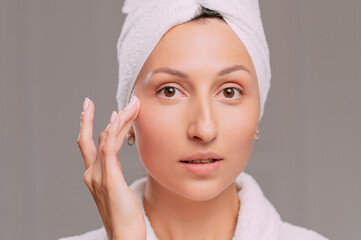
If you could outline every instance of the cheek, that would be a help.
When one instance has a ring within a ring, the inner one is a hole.
[[[158,163],[162,162],[163,167],[167,158],[163,156],[174,156],[174,149],[170,146],[175,146],[184,132],[183,127],[185,120],[181,117],[185,115],[178,109],[180,108],[160,106],[156,104],[148,103],[144,103],[134,124],[134,127],[138,149],[141,159],[147,169],[156,167],[161,168]]]
[[[258,108],[251,105],[244,105],[235,110],[229,111],[223,115],[220,121],[221,125],[220,126],[222,140],[219,144],[223,145],[223,149],[227,151],[227,156],[238,166],[234,169],[236,170],[239,165],[240,169],[245,167],[250,157],[252,150],[254,140],[254,136],[257,128],[258,120]]]
[[[221,121],[222,125],[222,133],[226,139],[224,140],[229,144],[241,144],[249,142],[253,139],[257,126],[257,114],[251,114],[248,112],[240,110],[242,111],[235,111],[231,112],[224,117],[224,120]],[[232,142],[231,139],[235,139]]]

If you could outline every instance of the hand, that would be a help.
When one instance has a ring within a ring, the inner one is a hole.
[[[98,139],[98,150],[93,142],[93,133],[94,105],[90,99],[88,103],[84,102],[79,136],[77,142],[84,160],[86,170],[83,178],[95,201],[107,233],[108,239],[112,240],[116,239],[137,239],[142,240],[146,239],[146,228],[144,219],[141,208],[134,194],[127,185],[122,172],[121,164],[117,155],[123,145],[124,139],[132,124],[138,115],[140,107],[140,103],[137,98],[132,108],[122,111],[118,114],[113,110],[110,122],[107,127],[100,135]]]

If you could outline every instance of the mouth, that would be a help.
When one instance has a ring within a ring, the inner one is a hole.
[[[195,164],[206,164],[213,163],[217,161],[221,161],[221,159],[204,159],[202,160],[192,160],[186,161],[188,160],[183,160],[179,161],[182,163]]]
[[[179,161],[180,164],[185,170],[194,175],[203,176],[212,175],[210,174],[215,173],[218,168],[222,165],[223,161],[223,159],[204,159],[200,160],[201,159],[197,160],[183,160]]]

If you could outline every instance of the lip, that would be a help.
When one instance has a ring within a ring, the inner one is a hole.
[[[187,161],[198,160],[213,159],[222,160],[223,158],[217,154],[213,152],[207,152],[205,153],[199,152],[196,153],[191,155],[185,158],[180,160],[181,161]]]
[[[181,166],[183,166],[185,169],[193,174],[201,176],[205,176],[210,174],[216,171],[220,166],[223,162],[223,160],[218,160],[212,163],[203,163],[196,164],[192,163],[180,162]]]
[[[191,155],[179,161],[181,165],[182,166],[188,171],[196,175],[203,176],[211,174],[219,168],[223,161],[223,158],[217,154],[213,152],[201,153],[203,152],[198,152],[196,153]],[[188,163],[184,161],[200,160],[204,160],[206,159],[215,159],[217,160],[212,163]]]

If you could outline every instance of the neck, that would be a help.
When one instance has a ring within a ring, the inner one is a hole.
[[[149,175],[148,176],[144,200],[144,207],[156,235],[162,240],[195,239],[224,240],[232,239],[236,224],[240,205],[235,183],[234,182],[221,193],[213,199],[205,201],[196,201],[185,198],[169,190],[161,185]]]

